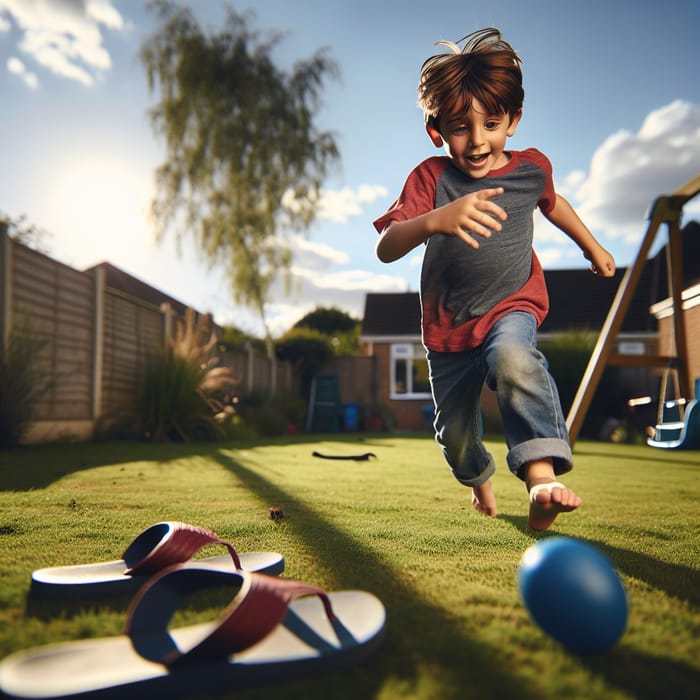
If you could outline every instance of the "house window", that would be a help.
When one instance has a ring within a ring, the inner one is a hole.
[[[423,346],[419,344],[393,344],[391,348],[391,373],[390,398],[395,399],[415,399],[430,398],[431,394],[428,371],[428,366]]]

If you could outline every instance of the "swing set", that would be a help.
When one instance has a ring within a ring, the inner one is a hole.
[[[700,448],[700,378],[691,381],[685,320],[682,310],[683,262],[682,235],[680,226],[684,205],[700,192],[700,173],[670,195],[659,196],[653,204],[649,214],[649,225],[634,263],[625,272],[573,401],[567,420],[571,444],[574,445],[606,365],[662,369],[657,425],[647,441],[649,445],[662,448]],[[667,263],[669,294],[673,310],[673,331],[675,343],[675,355],[630,355],[613,352],[615,341],[636,289],[650,250],[660,227],[664,222],[668,228]],[[671,375],[675,398],[668,400],[667,394]]]

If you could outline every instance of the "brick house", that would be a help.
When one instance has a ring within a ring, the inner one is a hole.
[[[390,414],[396,429],[414,430],[425,428],[427,409],[432,407],[425,352],[421,344],[419,293],[367,293],[360,342],[362,355],[373,358],[375,366],[374,401]],[[621,267],[612,279],[598,279],[585,269],[544,270],[550,298],[550,311],[539,331],[540,339],[546,339],[573,330],[600,331],[610,308],[625,270]],[[656,353],[659,342],[659,326],[664,324],[662,312],[656,305],[663,304],[668,294],[666,251],[664,246],[648,260],[617,339],[617,351],[626,354]],[[700,224],[692,221],[683,229],[684,287],[689,289],[688,308],[700,310],[700,289],[692,286],[700,282]],[[657,379],[648,369],[626,368],[621,371],[624,386],[630,386],[630,398],[641,390],[654,392]],[[483,399],[485,418],[492,416],[496,429],[500,423],[493,392],[485,389]],[[696,343],[691,350],[696,374],[700,373],[698,366],[700,348]]]

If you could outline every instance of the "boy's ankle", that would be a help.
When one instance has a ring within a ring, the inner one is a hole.
[[[556,480],[556,476],[554,472],[553,463],[551,459],[544,459],[531,462],[525,465],[523,469],[523,475],[528,491],[535,485],[550,482]]]

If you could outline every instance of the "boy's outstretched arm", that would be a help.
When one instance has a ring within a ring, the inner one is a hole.
[[[574,241],[582,251],[585,258],[591,262],[590,268],[593,273],[605,277],[612,277],[615,272],[615,262],[613,256],[599,244],[593,235],[581,220],[567,200],[557,194],[555,206],[546,216],[550,221]]]
[[[393,222],[384,229],[376,246],[377,257],[383,262],[392,262],[402,257],[436,233],[456,236],[475,249],[479,247],[478,242],[472,236],[490,237],[492,231],[501,231],[501,221],[506,219],[506,212],[491,199],[503,193],[503,187],[486,189],[463,196],[452,202],[411,219]]]

